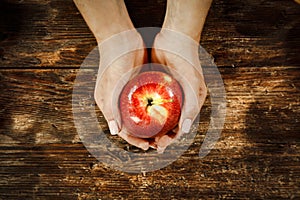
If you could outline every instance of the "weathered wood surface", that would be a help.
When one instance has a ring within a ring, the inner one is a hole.
[[[221,72],[226,87],[228,103],[226,121],[222,136],[216,147],[211,154],[203,159],[198,159],[198,153],[204,132],[207,128],[208,115],[207,104],[203,110],[203,115],[200,126],[200,133],[189,150],[173,164],[161,170],[149,173],[145,176],[128,174],[116,171],[100,163],[88,153],[81,143],[74,127],[72,116],[72,86],[77,70],[1,70],[1,125],[0,130],[1,136],[0,167],[0,195],[1,199],[48,198],[92,199],[103,198],[183,198],[289,198],[299,196],[299,180],[300,176],[299,153],[300,83],[298,79],[300,72],[297,68],[289,67],[279,67],[271,68],[222,68]]]
[[[163,169],[145,174],[129,174],[115,170],[97,161],[85,148],[81,142],[74,125],[72,111],[72,89],[80,64],[96,44],[94,39],[72,2],[55,0],[29,1],[5,0],[0,2],[0,189],[0,199],[184,199],[300,199],[299,181],[300,177],[300,124],[300,74],[298,53],[300,52],[299,35],[299,18],[300,6],[293,1],[214,1],[203,33],[202,44],[215,58],[224,82],[227,95],[227,116],[222,136],[213,151],[202,160],[197,156],[209,122],[210,107],[208,100],[201,112],[199,132],[190,148],[176,161]],[[127,0],[128,9],[136,26],[158,26],[162,24],[165,1],[158,0],[152,1]],[[120,140],[111,138],[123,148],[137,151]],[[107,129],[106,124],[100,114],[100,123]]]
[[[250,0],[244,1],[230,0],[232,1],[215,1],[210,11],[205,28],[203,32],[202,44],[215,58],[218,66],[266,66],[299,65],[298,49],[300,44],[299,37],[299,24],[300,12],[299,5],[292,0],[254,1]],[[0,54],[0,65],[7,68],[24,67],[78,67],[84,58],[93,48],[96,44],[94,39],[72,1],[50,0],[28,0],[24,1],[14,0],[5,0],[0,2],[0,39],[1,43]],[[161,0],[145,1],[127,0],[128,9],[136,27],[155,26],[161,26],[164,16],[165,1]]]

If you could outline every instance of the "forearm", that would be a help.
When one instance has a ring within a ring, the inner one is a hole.
[[[212,0],[167,0],[167,9],[163,26],[163,28],[166,28],[181,32],[188,35],[198,42],[200,41],[201,34],[205,21],[208,12],[211,4]]]
[[[86,22],[96,38],[98,42],[101,42],[112,35],[129,29],[133,29],[134,27],[131,21],[126,8],[125,4],[123,0],[74,0],[74,2],[81,13]]]

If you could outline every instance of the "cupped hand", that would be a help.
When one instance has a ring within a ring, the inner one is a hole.
[[[158,63],[166,66],[165,70],[170,72],[180,84],[183,90],[184,96],[184,101],[180,117],[177,128],[173,130],[175,134],[168,134],[155,138],[155,143],[157,146],[157,152],[162,153],[165,149],[165,148],[179,138],[184,134],[189,132],[193,122],[199,113],[207,94],[207,90],[204,79],[198,53],[198,43],[186,35],[167,29],[162,29],[155,39],[152,50],[152,62]]]
[[[146,140],[134,137],[130,135],[125,128],[122,128],[122,123],[118,103],[119,96],[123,87],[128,82],[124,81],[119,81],[124,79],[124,74],[128,74],[129,71],[131,77],[138,73],[140,69],[139,66],[142,66],[146,60],[146,52],[142,38],[136,30],[130,30],[112,36],[99,44],[100,61],[94,96],[96,102],[108,123],[109,128],[112,135],[118,135],[129,143],[142,149],[147,150],[149,147],[149,142]]]

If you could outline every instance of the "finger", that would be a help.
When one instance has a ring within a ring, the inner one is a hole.
[[[198,114],[200,110],[198,106],[194,105],[188,105],[188,103],[190,102],[186,101],[184,106],[183,107],[180,119],[178,125],[178,130],[176,136],[176,138],[180,138],[183,134],[191,132],[190,131],[191,127],[194,120]]]
[[[148,150],[149,148],[149,142],[146,140],[139,138],[137,138],[128,134],[126,130],[122,129],[124,130],[121,130],[118,134],[118,135],[130,144],[135,146],[144,150]]]
[[[193,121],[195,117],[196,117],[200,110],[200,107],[197,98],[190,94],[186,94],[188,92],[185,92],[185,98],[184,104],[181,111],[181,114],[178,125],[178,129],[177,133],[181,133],[177,136],[181,138],[181,134],[188,133],[189,132]],[[190,92],[192,91],[187,91]]]
[[[188,133],[190,130],[192,123],[195,119],[199,113],[204,103],[207,93],[207,89],[204,80],[203,76],[195,71],[193,71],[193,77],[189,78],[187,82],[187,80],[180,80],[181,85],[184,92],[184,104],[182,108],[181,116],[179,122],[179,128],[182,133]]]
[[[109,122],[108,120],[108,125],[111,135],[118,135],[119,131],[119,128],[117,122],[114,120],[110,120]]]
[[[177,125],[173,130],[168,132],[167,134],[158,136],[159,137],[155,137],[155,142],[157,146],[158,153],[163,153],[167,146],[168,146],[177,140],[178,138],[177,136],[179,128]]]
[[[159,153],[163,153],[165,151],[166,147],[170,145],[175,139],[169,136],[169,135],[165,135],[161,137],[157,142],[157,152]]]
[[[173,132],[176,134],[170,135],[165,135],[159,138],[156,143],[157,143],[157,149],[158,153],[163,153],[167,147],[168,146],[175,142],[175,141],[180,139],[180,137],[185,133],[178,127],[173,130]],[[190,129],[190,126],[187,128]]]
[[[118,103],[116,102],[111,102],[114,100],[110,97],[103,98],[105,97],[106,89],[103,88],[100,83],[99,87],[96,87],[94,94],[95,98],[94,96],[96,102],[105,118],[107,120],[109,129],[111,134],[113,135],[117,135],[120,129],[121,122],[121,118],[118,109]],[[113,106],[114,103],[117,106]]]
[[[157,149],[157,143],[154,141],[150,141],[149,143],[149,147],[154,148],[152,149]]]
[[[177,133],[177,137],[181,137],[182,134],[189,133],[193,122],[196,117],[199,113],[202,106],[202,104],[200,100],[200,97],[193,91],[192,91],[188,88],[187,88],[186,84],[182,84],[183,89],[185,93],[184,104],[182,108],[181,113],[180,119],[178,124],[179,128],[178,132]]]

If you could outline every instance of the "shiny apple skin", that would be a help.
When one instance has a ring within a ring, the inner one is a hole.
[[[155,71],[147,71],[138,75],[129,81],[124,87],[120,95],[119,103],[122,122],[122,126],[125,127],[129,134],[141,138],[152,138],[158,135],[162,135],[173,129],[178,123],[180,117],[183,98],[182,90],[179,83],[169,75],[163,72]]]

